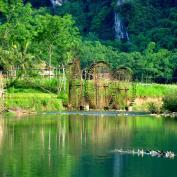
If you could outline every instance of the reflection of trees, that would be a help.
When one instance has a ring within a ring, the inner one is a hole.
[[[123,157],[119,154],[115,154],[114,157],[114,168],[113,166],[114,170],[114,177],[120,177],[122,175],[123,169]]]
[[[4,155],[0,157],[3,165],[0,168],[0,175],[6,169],[15,177],[19,175],[19,170],[22,170],[22,174],[28,172],[28,176],[34,176],[42,170],[44,177],[57,176],[63,176],[69,176],[78,164],[82,150],[83,145],[86,145],[95,155],[99,155],[107,153],[107,149],[110,149],[115,140],[126,141],[129,139],[130,133],[125,133],[124,129],[129,125],[122,119],[106,118],[92,117],[85,118],[78,116],[47,116],[42,118],[20,119],[16,120],[12,119],[8,119],[5,126],[1,121],[0,126],[0,143],[3,137],[3,145],[1,142],[1,151]],[[6,134],[2,133],[6,130]],[[120,132],[124,131],[124,133]]]
[[[177,135],[177,129],[176,125],[177,123],[177,119],[171,119],[167,118],[165,121],[165,130],[169,131],[169,129],[171,133]]]
[[[90,151],[92,156],[96,158],[108,156],[108,151],[117,148],[129,148],[132,143],[135,148],[139,145],[137,140],[139,135],[143,136],[145,144],[152,143],[156,141],[157,134],[153,135],[154,132],[160,132],[164,131],[164,127],[168,129],[168,133],[176,131],[172,124],[168,122],[164,125],[164,121],[160,119],[140,118],[110,117],[98,117],[100,116],[85,117],[73,115],[67,116],[50,115],[48,116],[17,120],[11,119],[7,119],[4,123],[4,119],[0,120],[0,154],[4,154],[0,158],[1,165],[0,168],[0,176],[7,171],[13,177],[25,176],[32,177],[37,177],[39,173],[44,177],[63,176],[71,176],[71,174],[82,166],[83,160],[82,154],[85,148]],[[123,159],[119,156],[115,155],[113,160],[115,160],[113,166],[115,174],[119,173],[126,168],[122,165]],[[169,134],[161,138],[161,141],[168,138]],[[24,175],[19,174],[20,170]],[[104,177],[104,171],[102,172]]]
[[[71,116],[70,121],[70,132],[69,136],[71,137],[71,141],[77,142],[78,145],[79,138],[81,143],[84,143],[91,142],[92,146],[95,146],[97,149],[99,145],[103,147],[109,144],[110,141],[110,146],[112,146],[112,142],[114,142],[113,140],[119,141],[120,142],[124,142],[128,140],[131,135],[131,128],[129,125],[127,120],[123,118],[117,118],[119,119],[111,118],[112,117],[107,118],[103,117],[101,118],[97,116],[89,118],[89,117],[83,119],[83,118],[78,116],[74,120]]]
[[[0,116],[0,150],[3,142],[4,132],[4,121],[3,118],[2,120]]]

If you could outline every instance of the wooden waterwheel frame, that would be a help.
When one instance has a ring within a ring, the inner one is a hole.
[[[80,60],[78,59],[74,59],[76,60],[72,60],[74,61],[68,64],[68,70],[69,86],[69,107],[76,108],[74,109],[79,109],[79,108],[82,103],[82,73],[80,65]]]
[[[88,70],[89,79],[92,80],[93,80],[95,92],[95,107],[96,109],[100,109],[104,106],[100,103],[101,96],[100,95],[100,90],[104,90],[104,103],[102,104],[106,105],[103,107],[106,107],[107,103],[107,90],[109,83],[109,82],[112,78],[112,73],[109,64],[104,61],[98,61],[100,62],[93,63]]]

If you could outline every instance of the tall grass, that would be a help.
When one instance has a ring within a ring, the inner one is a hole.
[[[7,83],[8,88],[13,88],[11,87],[22,89],[33,89],[38,90],[44,92],[48,92],[57,93],[59,85],[59,81],[58,78],[46,78],[38,77],[32,78],[32,77],[30,78],[25,78],[19,79],[11,83],[12,82],[7,82],[8,84]]]
[[[38,112],[45,111],[50,111],[61,110],[63,109],[62,104],[62,100],[57,97],[57,95],[53,94],[44,93],[36,92],[29,92],[31,91],[30,89],[28,93],[26,89],[25,92],[17,93],[7,93],[6,98],[5,104],[7,109],[22,109],[34,111]]]
[[[170,92],[172,92],[176,91],[177,93],[177,85],[163,84],[154,84],[156,83],[148,84],[144,84],[138,83],[136,86],[136,96],[139,97],[162,97],[169,93]]]

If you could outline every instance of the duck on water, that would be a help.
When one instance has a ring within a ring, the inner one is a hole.
[[[162,151],[156,150],[158,151],[152,150],[145,150],[141,149],[143,150],[138,149],[137,151],[133,150],[126,150],[120,149],[116,149],[111,152],[125,154],[130,154],[135,155],[135,154],[139,156],[149,155],[153,157],[161,157],[168,158],[172,159],[176,156],[174,152],[170,151]]]

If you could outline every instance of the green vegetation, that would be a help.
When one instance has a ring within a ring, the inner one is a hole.
[[[107,47],[99,42],[84,42],[82,47],[79,49],[81,50],[80,55],[81,62],[83,65],[87,65],[93,62],[93,58],[94,60],[95,61],[104,60],[110,64],[112,68],[117,68],[119,65],[131,68],[134,74],[134,77],[140,80],[145,78],[149,78],[153,81],[164,81],[168,79],[171,80],[175,73],[177,57],[177,52],[175,51],[171,52],[166,49],[164,49],[156,50],[156,44],[152,41],[143,52],[138,52],[136,51],[128,53],[115,50],[111,47]]]
[[[66,91],[58,92],[58,88],[57,90],[58,83],[56,78],[48,79],[30,78],[32,79],[20,79],[14,83],[14,85],[8,88],[7,98],[6,105],[8,109],[19,109],[17,108],[31,110],[39,112],[43,111],[62,110],[64,109],[62,105],[68,105],[68,86],[66,86]],[[152,84],[148,84],[136,83],[136,98],[141,100],[133,105],[133,110],[141,111],[145,111],[149,110],[149,111],[154,113],[161,112],[162,97],[163,98],[169,93],[177,92],[177,85]],[[96,99],[94,94],[95,94],[93,82],[89,81],[88,84],[88,93],[87,93],[90,98],[90,104],[94,107]],[[99,93],[100,91],[100,100],[104,101],[105,94],[110,95],[114,94],[115,85],[114,83],[110,85],[109,90],[104,91],[104,88],[100,88]],[[132,94],[132,89],[128,82],[123,85],[123,83],[116,83],[117,87],[123,88],[126,87],[130,88],[128,93],[129,95],[127,99],[131,100],[133,95]],[[120,96],[114,98],[116,102],[120,105],[123,110],[125,103],[124,97],[125,99],[124,90],[121,94],[123,98],[122,100]],[[81,94],[77,90],[75,94]],[[76,95],[71,95],[75,98]],[[74,102],[75,104],[75,99]]]
[[[74,25],[74,21],[70,15],[66,15],[62,17],[58,16],[53,16],[43,10],[34,10],[30,4],[24,5],[20,1],[16,3],[7,3],[6,12],[3,13],[5,20],[0,26],[0,66],[4,69],[8,69],[14,67],[18,67],[22,69],[30,68],[31,67],[35,68],[35,65],[43,60],[50,64],[58,65],[60,63],[66,63],[71,60],[74,56],[75,46],[76,48],[79,41],[79,34],[78,30]]]
[[[20,109],[38,112],[47,111],[51,111],[62,110],[63,108],[62,104],[62,100],[58,98],[59,97],[55,94],[50,93],[43,93],[37,90],[29,89],[10,89],[6,96],[6,100],[5,105],[6,103],[6,108],[10,110],[16,110]]]
[[[164,105],[163,103],[163,108],[165,111],[172,112],[177,112],[177,91],[173,92],[169,92],[164,98],[163,101]]]
[[[136,86],[137,90],[136,93],[137,97],[163,97],[170,92],[172,92],[177,91],[177,85],[163,84],[146,84],[138,83]]]
[[[148,103],[148,111],[153,114],[157,114],[161,113],[162,109],[161,111],[161,105],[159,105],[155,103],[151,102],[152,103]]]
[[[2,0],[0,4],[0,68],[6,69],[17,67],[22,69],[29,68],[35,68],[37,64],[44,61],[50,65],[56,66],[67,63],[75,58],[80,58],[83,68],[94,61],[105,60],[114,68],[123,65],[132,69],[136,78],[140,79],[142,78],[151,77],[153,81],[163,82],[168,80],[172,80],[172,77],[176,77],[177,61],[177,52],[176,48],[177,44],[176,33],[177,22],[176,24],[177,15],[176,0],[167,1],[151,0],[146,1],[142,0],[128,1],[118,8],[116,8],[116,0],[109,0],[97,1],[70,0],[66,2],[61,6],[53,8],[49,0],[42,1],[36,0],[26,0],[24,5],[21,0],[13,1]],[[121,15],[130,36],[130,41],[118,41],[114,39],[114,15],[115,11]]]
[[[58,90],[58,79],[56,78],[50,78],[52,79],[48,78],[34,77],[27,77],[29,78],[24,78],[16,80],[13,83],[10,79],[7,83],[7,86],[10,90],[14,88],[19,90],[20,89],[34,89],[38,91],[49,93],[54,93],[56,94]]]
[[[16,107],[24,105],[24,108],[28,107],[32,107],[36,99],[36,110],[51,109],[50,104],[50,96],[55,97],[53,106],[58,108],[60,104],[58,98],[62,99],[66,104],[68,99],[66,92],[59,92],[59,87],[57,79],[41,79],[35,69],[40,69],[40,65],[44,63],[48,66],[52,66],[56,67],[60,65],[66,64],[78,57],[81,61],[82,68],[86,67],[92,63],[100,60],[105,61],[110,64],[112,71],[120,66],[128,67],[133,71],[136,82],[148,82],[169,83],[177,80],[177,41],[176,37],[177,33],[177,13],[176,0],[163,1],[161,0],[142,0],[126,1],[122,6],[116,7],[117,1],[113,0],[94,1],[90,0],[86,1],[82,0],[70,0],[66,2],[61,6],[53,7],[49,0],[40,1],[38,0],[9,0],[11,1],[2,0],[0,3],[0,69],[5,73],[11,69],[18,68],[17,78],[7,81],[7,87],[9,96],[17,96],[19,101],[15,100],[12,104],[9,100],[6,104],[9,107]],[[177,89],[174,85],[146,84],[137,84],[137,97],[162,97],[166,95],[168,91],[173,91]],[[121,41],[115,39],[114,24],[114,13],[119,13],[129,34],[130,41]],[[14,88],[23,93],[21,96],[17,93],[11,93],[10,88]],[[30,99],[22,103],[21,99],[29,96]],[[32,99],[30,93],[36,94],[36,98]],[[28,76],[33,79],[21,79]],[[45,105],[48,101],[48,107]]]
[[[30,77],[32,78],[19,79],[14,82],[9,81],[8,83],[12,85],[8,85],[8,88],[6,96],[6,108],[12,110],[16,110],[20,109],[29,110],[37,112],[48,111],[53,111],[64,110],[63,105],[67,100],[67,96],[66,94],[62,92],[58,95],[58,83],[56,78],[47,79],[43,78],[35,77]]]
[[[114,11],[118,12],[122,17],[130,35],[131,44],[125,42],[121,43],[114,43],[117,47],[125,51],[134,50],[143,51],[151,40],[157,43],[158,48],[165,48],[172,49],[176,48],[176,29],[177,25],[176,21],[177,15],[176,0],[132,0],[134,1],[129,0],[125,1],[126,2],[117,9],[116,4],[117,0],[101,0],[103,1],[95,0],[87,0],[89,1],[81,0],[70,0],[62,6],[57,8],[54,12],[58,15],[63,15],[69,13],[73,15],[76,22],[82,34],[88,38],[94,39],[96,38],[104,40],[110,40],[114,38]],[[35,0],[30,0],[33,4],[35,8]]]

